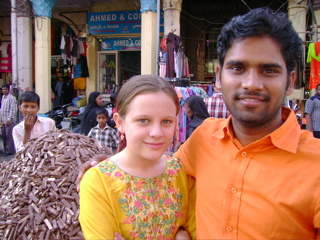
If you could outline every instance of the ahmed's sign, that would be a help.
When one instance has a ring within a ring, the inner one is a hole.
[[[102,43],[102,50],[124,50],[122,51],[129,50],[141,50],[141,39],[139,38],[109,38],[107,39],[103,39],[101,45]]]
[[[141,33],[141,11],[118,11],[116,12],[94,12],[88,13],[88,30],[91,35],[114,34],[122,34]],[[164,27],[163,26],[163,11],[161,11],[160,20],[160,32],[163,32]]]

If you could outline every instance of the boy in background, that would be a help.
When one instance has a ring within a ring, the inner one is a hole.
[[[109,126],[108,126],[107,122],[109,119],[108,115],[108,111],[106,109],[102,108],[103,109],[98,109],[96,112],[96,120],[98,123],[98,125],[92,128],[89,133],[88,137],[96,139],[101,145],[105,146],[110,149],[114,154],[117,150],[119,140],[118,136],[117,131]]]
[[[13,128],[13,138],[16,150],[18,152],[29,139],[36,138],[45,133],[52,130],[56,130],[55,123],[53,119],[42,117],[36,116],[40,108],[40,99],[39,95],[34,92],[28,91],[21,94],[18,108],[21,112],[24,117],[24,120]]]

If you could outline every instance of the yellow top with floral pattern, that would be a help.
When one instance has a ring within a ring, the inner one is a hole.
[[[113,239],[116,231],[126,239],[173,239],[177,230],[181,227],[189,231],[192,239],[195,239],[195,218],[194,214],[195,202],[195,186],[194,179],[186,175],[179,160],[168,156],[164,156],[167,163],[166,169],[161,175],[151,178],[142,178],[130,175],[122,170],[111,160],[107,159],[95,167],[88,170],[82,180],[80,187],[80,215],[79,220],[86,239]]]

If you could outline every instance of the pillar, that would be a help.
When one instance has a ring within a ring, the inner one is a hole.
[[[307,6],[307,0],[289,0],[288,3],[288,16],[289,18],[292,22],[293,26],[298,33],[303,42],[304,41],[306,40],[306,24]],[[289,96],[288,95],[288,99],[304,99],[304,88],[300,88],[302,89],[294,89],[293,93]]]
[[[31,12],[31,6],[28,0],[16,0],[16,8],[22,11],[17,11],[17,59],[18,59],[17,66],[17,84],[16,86],[19,90],[19,92],[30,91],[28,90],[33,90],[32,67],[33,59],[31,54],[33,49],[32,48],[32,26],[30,14]]]
[[[34,9],[37,15],[38,15],[35,19],[35,58],[35,90],[40,97],[40,101],[41,101],[39,113],[44,113],[48,111],[52,108],[51,97],[51,46],[50,42],[51,36],[51,21],[52,7],[56,4],[57,0],[31,0]]]
[[[167,34],[173,30],[176,35],[180,36],[180,15],[182,3],[182,0],[163,0],[164,20],[164,34]]]
[[[157,0],[140,0],[141,8],[141,65],[141,74],[156,74],[156,41],[156,34],[159,29],[156,29],[157,14],[156,10],[156,6]]]
[[[98,46],[99,42],[95,39],[97,38],[89,37],[87,39],[87,61],[88,67],[90,70],[90,77],[86,78],[86,96],[88,100],[90,93],[97,90],[98,88],[96,78],[97,80],[97,63],[98,65],[97,58],[97,54]]]

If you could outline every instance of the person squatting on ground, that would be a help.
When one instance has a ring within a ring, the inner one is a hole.
[[[19,100],[19,105],[18,107],[22,114],[25,119],[13,128],[13,137],[16,151],[19,151],[30,139],[39,137],[41,135],[49,131],[53,131],[57,130],[55,124],[54,120],[50,118],[42,117],[37,116],[37,114],[40,109],[40,98],[38,94],[34,92],[30,91],[25,91],[27,92],[22,93]]]
[[[79,218],[82,230],[87,239],[146,239],[189,239],[189,233],[195,239],[195,220],[194,215],[195,191],[194,180],[186,175],[181,164],[177,159],[164,155],[172,141],[176,124],[176,118],[180,109],[178,97],[173,87],[165,80],[157,76],[149,75],[140,75],[129,79],[120,90],[117,100],[117,111],[114,115],[114,119],[121,134],[125,133],[127,144],[123,150],[92,168],[86,172],[80,184],[80,214]]]

